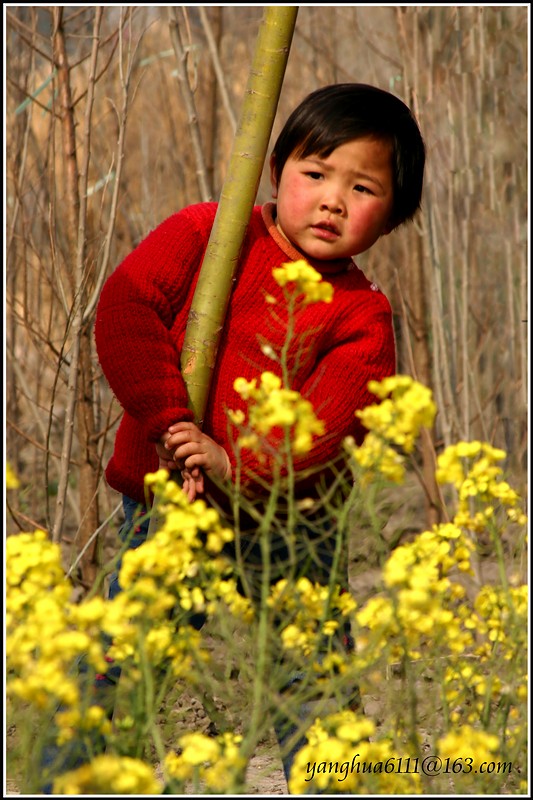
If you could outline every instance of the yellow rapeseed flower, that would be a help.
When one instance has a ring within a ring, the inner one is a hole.
[[[361,446],[356,446],[354,440],[349,436],[345,441],[345,448],[353,459],[364,471],[361,479],[364,484],[373,482],[379,473],[394,483],[402,483],[405,475],[404,454],[410,454],[413,450],[421,429],[431,427],[435,418],[436,410],[431,391],[408,376],[396,375],[387,378],[380,382],[370,380],[368,389],[382,400],[379,404],[372,404],[355,412],[368,432]]]
[[[112,794],[139,795],[160,794],[163,788],[161,783],[157,780],[151,767],[139,759],[109,755],[101,755],[95,757],[91,762],[75,770],[62,775],[55,779],[53,787],[53,794],[74,795]]]
[[[206,762],[215,762],[220,754],[220,745],[215,739],[201,733],[189,733],[180,737],[179,742],[181,750],[181,758],[184,762],[194,766],[200,765]]]
[[[368,385],[369,390],[383,401],[376,405],[370,405],[356,413],[365,427],[387,441],[398,446],[406,453],[412,452],[416,439],[423,427],[429,428],[433,425],[436,409],[432,396],[431,390],[406,375],[397,375],[386,378],[380,382],[370,381]]]
[[[473,728],[469,725],[463,725],[460,730],[449,732],[437,741],[437,750],[441,758],[454,760],[464,758],[466,754],[473,759],[473,763],[477,766],[485,762],[493,760],[494,754],[498,752],[500,745],[498,736]]]
[[[328,303],[332,301],[333,295],[333,288],[331,284],[323,280],[321,274],[310,265],[303,259],[298,261],[285,263],[281,267],[273,269],[272,274],[276,283],[283,288],[288,286],[293,285],[296,293],[303,295],[304,304],[322,301]]]
[[[9,462],[6,462],[6,473],[5,477],[6,489],[16,489],[20,487],[20,483],[14,471]]]
[[[59,745],[71,740],[76,737],[87,732],[98,732],[104,735],[109,735],[113,729],[110,721],[106,715],[105,709],[97,705],[92,705],[85,709],[75,708],[58,712],[54,718],[59,730],[57,741]]]
[[[244,400],[249,401],[248,414],[248,430],[245,426],[238,440],[239,446],[260,452],[262,440],[268,435],[273,428],[281,428],[290,432],[292,451],[296,454],[303,454],[311,449],[314,436],[325,433],[324,423],[315,416],[312,404],[295,391],[284,387],[279,376],[269,371],[264,371],[261,376],[259,386],[254,378],[250,383],[243,378],[237,378],[234,383],[234,388]],[[237,412],[229,412],[234,419]]]
[[[70,600],[72,588],[62,569],[60,546],[50,541],[43,531],[9,536],[6,543],[7,556],[6,563],[6,649],[9,674],[6,691],[42,709],[62,704],[75,707],[79,699],[79,687],[71,672],[73,662],[82,654],[96,670],[105,669],[99,626],[101,608],[97,602],[87,602],[88,612],[84,617],[84,601],[76,606]]]
[[[180,783],[184,783],[194,777],[198,781],[204,784],[209,788],[219,791],[223,786],[225,790],[230,789],[242,776],[246,763],[245,759],[241,756],[239,746],[242,740],[242,736],[227,732],[214,739],[201,733],[188,733],[179,738],[178,743],[181,753],[167,753],[164,764],[165,770],[170,778]]]
[[[400,484],[404,481],[405,474],[404,457],[392,448],[379,436],[370,431],[366,435],[361,446],[355,446],[353,439],[346,442],[348,452],[364,471],[361,484],[365,486],[376,480],[376,475],[380,474],[393,483]]]
[[[350,712],[344,712],[324,718],[311,727],[307,735],[308,743],[296,753],[289,780],[289,789],[292,794],[322,793],[363,794],[404,794],[421,793],[420,777],[414,773],[396,773],[394,769],[384,768],[387,763],[393,768],[396,754],[392,742],[386,738],[371,742],[366,740],[375,733],[372,721]]]
[[[475,441],[471,442],[460,442],[447,448],[443,453],[438,456],[436,475],[437,481],[442,484],[451,483],[458,491],[459,499],[457,512],[454,518],[455,524],[478,533],[484,530],[494,522],[496,508],[500,506],[505,508],[508,520],[520,525],[527,524],[527,518],[520,508],[521,499],[518,493],[502,478],[503,470],[496,462],[504,460],[507,455],[504,451],[484,442]]]

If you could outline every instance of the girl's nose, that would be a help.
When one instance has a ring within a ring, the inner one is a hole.
[[[340,196],[335,193],[331,193],[323,198],[320,204],[320,209],[335,214],[342,214],[345,210],[345,206]]]

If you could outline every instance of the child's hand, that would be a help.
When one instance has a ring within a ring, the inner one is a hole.
[[[207,474],[225,480],[231,478],[231,465],[225,449],[216,443],[213,439],[202,432],[193,422],[178,422],[168,428],[168,433],[162,437],[163,447],[167,454],[167,460],[171,457],[174,463],[183,471],[188,471],[187,480],[196,484],[198,491],[200,487],[200,468]],[[161,459],[165,459],[159,445],[158,450]]]
[[[204,490],[204,476],[200,467],[195,467],[190,470],[179,464],[173,459],[164,444],[171,434],[165,433],[161,439],[161,442],[156,444],[156,451],[159,457],[159,469],[166,469],[172,472],[179,468],[183,482],[182,487],[190,503],[194,501],[198,495],[203,494]]]
[[[195,467],[190,471],[186,469],[181,470],[182,479],[183,479],[182,489],[191,503],[195,500],[197,496],[203,494],[205,486],[204,485],[204,476],[200,468]]]
[[[161,438],[161,441],[155,445],[157,454],[159,458],[159,469],[166,469],[170,471],[175,471],[178,466],[172,457],[172,455],[165,446],[165,443],[169,436],[169,433],[165,433]]]

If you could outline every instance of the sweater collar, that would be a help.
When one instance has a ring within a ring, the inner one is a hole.
[[[354,265],[353,259],[349,258],[332,261],[323,261],[307,258],[298,250],[281,234],[276,225],[275,218],[276,204],[272,202],[267,202],[261,208],[262,218],[269,234],[274,240],[280,249],[293,261],[301,260],[303,258],[314,268],[322,274],[326,274],[331,275],[345,272]]]

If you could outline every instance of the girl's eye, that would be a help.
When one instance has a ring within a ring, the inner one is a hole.
[[[313,172],[311,171],[306,173],[308,177],[309,177],[314,180],[319,180],[322,178],[322,174],[317,172]]]
[[[374,193],[367,187],[359,184],[354,186],[354,190],[358,192],[372,194]]]

